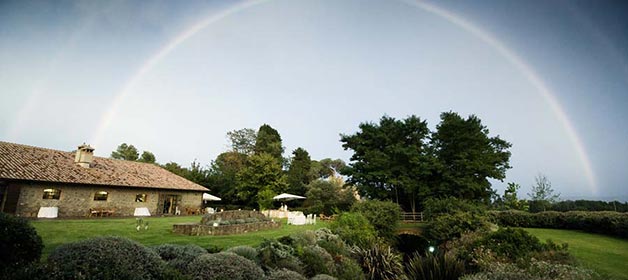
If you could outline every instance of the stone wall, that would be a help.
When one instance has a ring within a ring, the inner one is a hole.
[[[224,235],[237,234],[257,231],[276,228],[280,228],[280,223],[272,221],[267,221],[263,222],[242,224],[228,225],[213,226],[201,224],[192,223],[178,224],[173,224],[173,232],[179,234],[198,236],[205,235]]]
[[[242,211],[238,210],[228,211],[218,212],[210,214],[205,214],[201,220],[201,224],[207,225],[211,225],[214,221],[218,220],[227,221],[231,221],[239,219],[255,218],[261,221],[270,220],[261,213],[257,211],[250,211],[246,210]]]
[[[132,216],[136,207],[147,207],[153,216],[162,215],[158,208],[159,195],[181,195],[181,201],[179,205],[179,209],[185,209],[185,207],[198,208],[202,207],[202,192],[143,188],[121,187],[90,185],[45,183],[13,182],[9,184],[20,186],[21,190],[16,212],[17,216],[36,217],[39,207],[58,207],[58,217],[88,217],[90,208],[97,208],[111,210],[115,211],[113,216]],[[44,189],[52,188],[61,190],[60,199],[43,199]],[[108,197],[106,201],[94,201],[95,192],[104,191],[108,192]],[[137,194],[146,194],[146,202],[135,202]]]

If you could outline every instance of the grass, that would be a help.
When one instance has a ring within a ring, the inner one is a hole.
[[[570,254],[574,256],[583,267],[589,268],[595,270],[607,279],[624,279],[628,280],[628,270],[626,266],[628,263],[628,240],[571,230],[526,228],[526,230],[537,237],[542,240],[550,239],[558,243],[568,243]]]
[[[173,244],[196,244],[206,249],[209,245],[227,248],[239,245],[245,245],[256,246],[265,239],[275,238],[299,232],[326,227],[327,223],[323,221],[317,221],[317,225],[307,225],[301,226],[287,225],[283,219],[281,228],[235,235],[217,236],[186,236],[172,233],[172,224],[179,223],[200,222],[201,216],[179,216],[177,217],[151,217],[143,219],[149,223],[149,230],[136,231],[136,218],[87,219],[73,220],[36,220],[31,222],[44,242],[43,258],[47,256],[57,247],[63,244],[99,236],[120,236],[135,240],[147,246],[151,246],[168,243]]]

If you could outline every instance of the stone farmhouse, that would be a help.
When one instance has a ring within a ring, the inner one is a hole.
[[[136,208],[148,208],[151,215],[163,215],[173,214],[181,209],[199,209],[202,205],[202,196],[208,189],[170,172],[154,164],[127,161],[93,156],[94,149],[88,145],[83,144],[74,152],[67,152],[0,141],[0,211],[26,217],[36,217],[40,207],[57,207],[59,217],[122,216],[132,216]]]

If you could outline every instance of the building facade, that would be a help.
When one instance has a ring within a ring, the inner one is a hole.
[[[202,193],[209,191],[204,187],[176,175],[154,164],[134,162],[98,157],[93,156],[93,148],[87,145],[81,145],[76,152],[65,152],[4,142],[0,142],[0,211],[26,217],[36,217],[41,207],[58,207],[58,217],[121,216],[132,216],[136,208],[148,208],[152,215],[165,215],[174,214],[185,209],[199,209],[202,205]]]

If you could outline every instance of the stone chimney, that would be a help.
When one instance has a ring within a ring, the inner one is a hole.
[[[85,143],[79,146],[78,147],[75,157],[75,162],[79,165],[84,168],[89,168],[91,163],[92,163],[93,158],[93,154],[94,148],[93,148]]]

